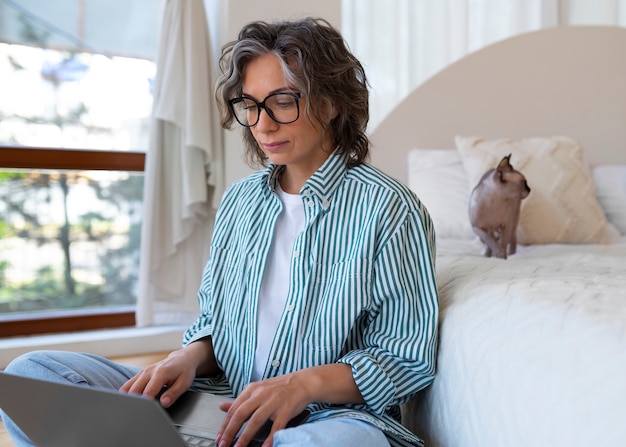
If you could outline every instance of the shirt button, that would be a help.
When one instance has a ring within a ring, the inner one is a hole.
[[[293,255],[294,258],[299,258],[300,256],[300,251],[298,250],[294,250]]]
[[[322,208],[325,210],[329,208],[330,206],[330,202],[326,199],[325,198],[322,202]]]
[[[280,367],[281,363],[279,360],[274,360],[272,361],[272,365],[275,369],[276,368]]]
[[[311,208],[312,208],[316,205],[315,204],[313,200],[309,200],[307,203],[307,205]]]
[[[304,191],[303,190],[303,194],[305,197],[309,197],[311,193],[310,192],[308,189]]]
[[[295,308],[295,306],[293,305],[288,305],[286,309],[289,312],[293,312]]]

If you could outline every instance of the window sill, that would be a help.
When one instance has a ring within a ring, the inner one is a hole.
[[[0,340],[0,368],[6,367],[10,361],[20,355],[31,351],[43,349],[50,350],[61,350],[87,352],[107,357],[127,356],[172,350],[180,348],[183,334],[187,326],[154,326],[142,328],[127,328],[55,334],[5,338]]]

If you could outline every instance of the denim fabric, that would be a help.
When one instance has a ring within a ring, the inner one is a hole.
[[[367,447],[388,447],[389,443],[381,430],[363,421],[345,418],[334,418],[304,424],[300,426],[279,431],[274,436],[274,447],[314,447],[336,445]]]

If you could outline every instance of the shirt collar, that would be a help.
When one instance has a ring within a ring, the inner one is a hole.
[[[306,182],[299,194],[316,196],[321,200],[328,200],[340,184],[347,172],[348,168],[345,155],[335,150],[324,163]],[[272,191],[276,190],[279,178],[285,167],[281,165],[270,164],[266,170],[264,175],[268,186]]]

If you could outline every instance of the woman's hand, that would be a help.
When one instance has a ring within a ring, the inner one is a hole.
[[[123,385],[119,390],[127,393],[140,394],[154,398],[167,386],[160,398],[161,404],[166,408],[172,405],[191,385],[196,376],[200,375],[217,372],[217,364],[215,360],[211,339],[207,338],[188,344],[185,348],[172,352],[166,359],[145,368]]]
[[[218,446],[230,446],[244,424],[246,425],[237,442],[236,446],[246,446],[266,421],[272,420],[273,422],[267,445],[271,445],[273,435],[276,431],[285,427],[290,419],[301,412],[309,404],[307,396],[300,383],[297,374],[289,374],[283,376],[252,383],[242,392],[234,402],[221,404],[219,408],[228,412],[217,439]]]
[[[288,422],[304,410],[311,402],[344,403],[363,403],[362,397],[353,379],[350,365],[340,364],[332,364],[302,370],[292,373],[252,383],[240,394],[234,402],[221,404],[221,409],[228,412],[216,441],[220,447],[230,446],[242,427],[246,424],[237,441],[235,447],[245,447],[266,421],[272,420],[272,428],[263,447],[268,447],[272,445],[275,432],[286,427]]]

